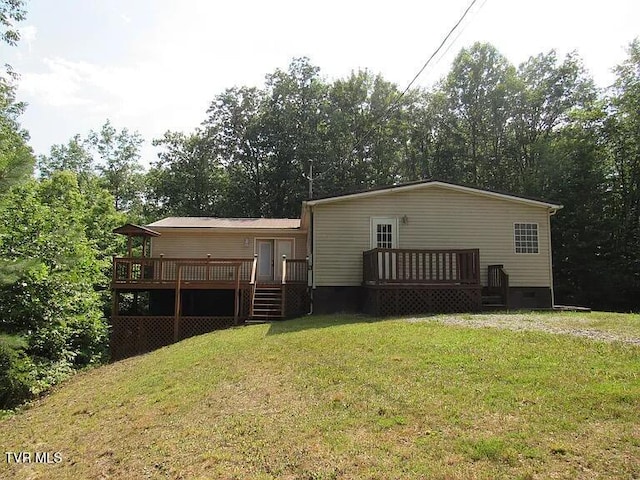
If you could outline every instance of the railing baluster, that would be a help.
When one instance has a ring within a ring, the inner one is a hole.
[[[479,284],[479,249],[430,250],[414,249],[385,249],[377,248],[363,252],[363,282],[386,283],[452,283]]]

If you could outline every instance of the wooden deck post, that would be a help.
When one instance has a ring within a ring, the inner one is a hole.
[[[239,297],[240,291],[240,272],[241,264],[236,265],[236,277],[235,294],[234,317],[234,324],[238,324],[240,301]]]
[[[181,283],[182,265],[178,264],[176,266],[177,271],[176,274],[175,301],[174,318],[174,330],[173,334],[174,342],[177,342],[179,339],[180,323],[181,297],[181,289],[180,291]]]

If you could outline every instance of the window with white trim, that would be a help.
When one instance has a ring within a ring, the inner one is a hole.
[[[392,224],[376,224],[376,248],[392,248],[393,243],[392,232]]]
[[[398,241],[397,234],[397,218],[377,217],[373,217],[371,220],[371,248],[381,248],[386,249],[397,248]]]
[[[530,254],[535,254],[539,253],[538,230],[538,223],[514,223],[514,233],[515,253]]]

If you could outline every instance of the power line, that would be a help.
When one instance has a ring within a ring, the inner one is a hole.
[[[386,111],[374,120],[374,124],[377,124],[387,119],[394,109],[398,107],[401,100],[439,52],[466,17],[470,11],[477,2],[477,0],[472,0],[461,16],[450,30],[436,49],[427,60],[422,67],[398,97],[387,107]],[[378,125],[373,125],[359,140],[356,141],[347,153],[348,159],[358,147],[373,133]],[[321,174],[317,175],[316,179],[321,178],[332,170],[331,167]],[[313,182],[313,177],[309,176],[308,178],[310,182]],[[487,0],[481,5],[484,6]]]

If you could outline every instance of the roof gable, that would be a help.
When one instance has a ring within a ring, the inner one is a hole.
[[[141,226],[134,224],[128,223],[124,225],[113,230],[113,233],[118,234],[129,236],[150,237],[155,237],[160,236],[160,233],[146,227]]]
[[[409,191],[417,189],[436,188],[442,188],[465,193],[493,198],[556,210],[563,208],[561,204],[547,202],[543,200],[489,190],[436,180],[427,180],[371,189],[364,191],[333,196],[306,201],[305,204],[311,206],[346,201],[358,198],[364,198],[375,196],[386,195],[392,193]]]

